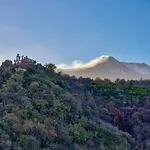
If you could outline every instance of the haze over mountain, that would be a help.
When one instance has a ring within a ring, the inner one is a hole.
[[[123,78],[127,80],[130,79],[142,79],[140,78],[146,79],[150,78],[150,67],[148,64],[144,63],[140,63],[122,62],[120,61],[111,56],[103,56],[101,57],[100,57],[87,63],[83,63],[79,61],[72,62],[74,63],[71,66],[63,64],[57,66],[58,70],[62,72],[70,75],[74,75],[78,77],[82,76],[83,77],[87,77],[94,78],[99,77],[103,79],[107,78],[111,80],[116,80],[114,79],[118,78],[122,79]]]

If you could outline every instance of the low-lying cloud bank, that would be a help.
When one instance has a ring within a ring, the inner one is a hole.
[[[60,69],[76,69],[85,68],[89,68],[94,66],[99,63],[103,61],[102,58],[107,58],[110,56],[103,56],[99,57],[88,62],[84,62],[77,60],[73,61],[72,64],[68,65],[70,64],[61,64],[57,65],[57,68]]]

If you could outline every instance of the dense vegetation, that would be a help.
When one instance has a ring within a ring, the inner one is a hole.
[[[48,64],[44,66],[35,63],[27,67],[27,69],[22,69],[14,66],[11,61],[7,60],[0,66],[0,149],[3,150],[81,150],[130,150],[150,148],[150,119],[149,117],[150,99],[148,95],[150,95],[149,81],[126,81],[117,79],[115,83],[113,83],[107,79],[103,81],[99,77],[94,80],[87,78],[82,78],[71,77],[67,75],[63,75],[54,71],[56,65]]]

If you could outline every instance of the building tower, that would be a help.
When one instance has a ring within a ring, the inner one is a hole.
[[[20,63],[20,55],[18,53],[16,57],[16,62],[17,64]]]

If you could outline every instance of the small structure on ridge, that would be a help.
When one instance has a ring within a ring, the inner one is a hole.
[[[16,59],[14,61],[14,65],[16,65],[18,67],[25,68],[31,64],[35,63],[35,61],[33,59],[29,58],[27,57],[29,56],[25,56],[24,58],[23,54],[21,57],[19,54],[17,54]]]

